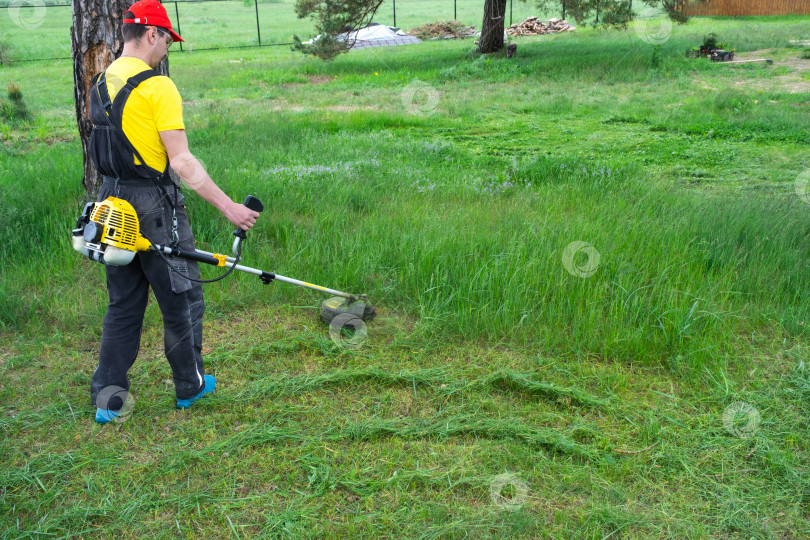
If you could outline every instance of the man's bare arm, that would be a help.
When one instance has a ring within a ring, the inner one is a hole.
[[[160,136],[167,151],[171,168],[183,179],[186,184],[204,199],[216,208],[233,224],[245,230],[249,230],[255,223],[259,214],[239,203],[235,203],[228,195],[224,193],[208,174],[202,165],[189,151],[187,138],[185,130],[168,130],[159,132]]]

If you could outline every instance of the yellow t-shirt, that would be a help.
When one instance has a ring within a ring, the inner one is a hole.
[[[161,172],[165,169],[167,162],[167,152],[159,135],[160,131],[184,129],[182,110],[182,99],[174,83],[167,76],[156,76],[142,82],[131,94],[126,103],[123,113],[123,127],[124,133],[149,166]],[[140,59],[131,57],[121,57],[113,62],[106,71],[107,90],[112,101],[129,78],[151,68]],[[136,165],[141,163],[135,158]]]

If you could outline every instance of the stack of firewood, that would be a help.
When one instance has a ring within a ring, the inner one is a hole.
[[[570,25],[567,21],[554,18],[550,19],[548,23],[538,20],[538,17],[534,16],[528,18],[523,22],[519,24],[512,24],[506,31],[509,36],[530,36],[570,31],[576,31],[575,27]]]

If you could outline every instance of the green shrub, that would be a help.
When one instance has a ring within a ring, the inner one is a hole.
[[[661,45],[656,45],[653,49],[652,54],[650,60],[650,70],[657,70],[661,69],[663,61],[662,60],[661,49]]]
[[[705,49],[709,49],[709,50],[718,48],[717,45],[717,34],[713,33],[709,33],[704,39],[702,46]]]
[[[8,100],[0,100],[0,116],[7,120],[23,120],[29,118],[30,114],[25,104],[20,86],[11,81],[8,86]]]

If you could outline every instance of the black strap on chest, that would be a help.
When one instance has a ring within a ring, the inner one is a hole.
[[[123,128],[123,113],[126,103],[134,89],[145,80],[162,74],[154,70],[150,69],[141,72],[129,78],[125,84],[117,93],[114,100],[111,100],[108,91],[105,72],[101,72],[94,77],[91,83],[94,91],[99,99],[104,115],[95,113],[91,110],[91,118],[96,125],[101,121],[106,121],[107,126],[114,128],[120,141],[124,143],[126,147],[137,159],[141,165],[131,164],[141,173],[150,178],[166,197],[173,210],[176,206],[178,195],[177,187],[175,185],[175,201],[172,200],[164,184],[163,180],[168,177],[169,165],[167,160],[166,168],[162,173],[149,166],[125,134]],[[116,171],[115,177],[120,180],[120,172]],[[95,97],[91,95],[91,109]]]

